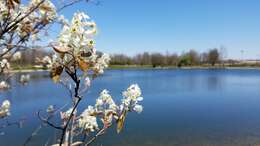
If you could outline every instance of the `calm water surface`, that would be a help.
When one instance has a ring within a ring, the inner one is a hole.
[[[115,128],[110,129],[107,135],[102,137],[93,145],[100,146],[187,146],[252,146],[260,144],[260,70],[197,70],[109,70],[101,77],[95,80],[89,92],[85,94],[85,98],[79,107],[86,107],[89,104],[93,104],[95,99],[99,94],[102,89],[108,89],[117,101],[121,99],[121,92],[127,88],[131,83],[138,83],[142,89],[144,98],[143,104],[145,109],[142,114],[131,113],[127,118],[126,123],[126,127],[120,135],[116,134]],[[41,123],[36,116],[35,112],[39,110],[45,110],[51,103],[59,107],[71,101],[69,100],[68,94],[64,88],[60,85],[54,84],[48,77],[48,73],[44,72],[39,75],[32,73],[33,78],[27,87],[17,84],[13,81],[12,90],[7,92],[0,92],[0,101],[8,99],[12,102],[12,107],[11,111],[12,115],[10,121],[15,121],[21,118],[27,118],[23,128],[18,128],[14,126],[3,129],[1,129],[0,146],[18,146],[23,144],[25,140]],[[57,137],[57,131],[50,128],[42,128],[29,144],[33,146],[40,146],[45,144],[46,142],[53,143],[53,138]]]

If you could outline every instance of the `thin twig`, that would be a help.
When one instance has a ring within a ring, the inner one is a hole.
[[[37,134],[40,130],[42,127],[42,125],[41,125],[37,127],[30,136],[30,137],[27,138],[23,145],[24,146],[25,146],[31,141],[33,137],[37,135]]]
[[[59,126],[57,126],[49,121],[49,118],[46,119],[41,116],[40,113],[40,109],[37,113],[39,119],[43,122],[56,129],[63,130],[63,128]]]

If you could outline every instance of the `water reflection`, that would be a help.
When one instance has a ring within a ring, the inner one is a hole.
[[[222,73],[220,72],[225,72],[225,70],[212,70],[210,74],[207,77],[207,84],[208,90],[214,90],[212,91],[219,89],[221,90],[222,86],[224,88],[223,86],[225,86],[225,78],[227,77],[219,75],[220,74]]]

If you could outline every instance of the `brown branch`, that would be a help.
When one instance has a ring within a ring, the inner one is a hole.
[[[23,145],[24,146],[26,146],[32,139],[36,134],[37,136],[37,134],[40,130],[42,127],[42,125],[41,125],[37,127],[30,136],[30,137],[27,138]]]
[[[59,130],[63,130],[65,128],[58,126],[57,126],[49,121],[50,117],[46,118],[48,119],[42,117],[40,114],[40,109],[37,113],[38,118],[44,123],[47,124],[52,127]]]
[[[0,34],[0,39],[2,36],[2,35],[10,30],[19,23],[27,17],[37,9],[38,9],[40,5],[44,3],[45,0],[43,0],[40,2],[26,14],[22,17],[16,21],[10,26],[7,26],[10,24],[7,25],[6,29],[1,32],[3,34]]]
[[[74,115],[74,113],[81,99],[82,98],[78,98],[78,100],[74,106],[72,111],[64,127],[63,129],[62,127],[62,132],[61,139],[59,145],[62,146],[64,139],[64,137],[68,127],[71,120]]]
[[[30,35],[30,33],[28,33],[28,34],[20,38],[18,42],[16,42],[16,45],[12,45],[12,40],[10,39],[7,45],[9,45],[7,46],[12,48],[7,48],[9,49],[5,52],[1,54],[0,53],[0,58],[7,54],[8,53],[15,48],[18,48],[14,51],[18,51],[20,49],[19,46],[23,46],[20,44],[23,44]],[[45,27],[47,25],[43,24],[45,25],[41,25],[41,23],[39,23],[35,25],[33,29],[33,30],[37,30],[38,28],[38,32],[39,31]]]
[[[103,135],[106,129],[102,128],[99,132],[86,143],[85,146],[90,146],[90,144],[94,142],[99,136]]]
[[[57,9],[57,12],[59,12],[68,7],[80,2],[83,1],[83,0],[72,0],[71,2],[67,3],[66,3],[61,7]],[[88,3],[92,2],[93,3],[96,5],[100,5],[100,1],[94,2],[91,0],[84,0],[84,1]]]
[[[75,67],[75,64],[74,66],[74,70],[73,74],[72,74],[68,72],[67,72],[70,77],[72,78],[76,85],[75,90],[74,96],[77,100],[73,107],[72,112],[71,112],[69,117],[63,129],[62,128],[62,133],[59,145],[62,146],[64,140],[65,134],[72,118],[74,115],[74,113],[78,106],[82,98],[79,96],[79,92],[80,80],[79,80],[77,75],[77,71]]]
[[[69,3],[64,4],[63,6],[58,9],[57,8],[57,12],[59,12],[66,8],[67,7],[72,6],[72,5],[81,1],[83,0],[74,0]],[[85,0],[87,1],[89,0]]]
[[[98,137],[103,135],[107,129],[113,126],[113,123],[107,126],[105,126],[100,130],[98,131],[96,135],[93,136],[90,140],[86,142],[85,146],[90,146]]]

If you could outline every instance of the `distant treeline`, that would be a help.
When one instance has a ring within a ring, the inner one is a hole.
[[[38,65],[40,64],[37,62],[37,58],[40,59],[41,59],[46,56],[50,56],[53,54],[49,51],[48,51],[41,49],[29,49],[25,50],[22,50],[21,52],[22,56],[21,54],[21,58],[20,60],[12,61],[11,59],[11,65],[13,69],[37,69],[33,66]],[[40,68],[43,69],[45,69],[45,67]]]
[[[240,67],[249,66],[253,67],[257,66],[258,67],[260,66],[260,62],[252,62],[232,60],[230,58],[229,60],[225,59],[225,52],[221,49],[211,49],[205,52],[200,53],[192,49],[179,55],[175,53],[150,53],[146,52],[138,54],[134,56],[130,56],[123,54],[116,54],[110,55],[111,57],[110,65],[134,65],[143,66],[162,67],[175,66],[173,67],[192,66],[221,66]],[[39,65],[37,58],[41,59],[45,56],[52,56],[52,52],[40,49],[29,49],[31,50],[22,51],[22,56],[21,60],[12,62],[12,66],[15,68],[17,67],[28,68]]]
[[[181,54],[182,55],[178,55],[174,53],[172,54],[168,53],[164,54],[160,53],[150,53],[146,52],[139,54],[135,55],[134,57],[130,57],[124,54],[115,54],[111,56],[111,60],[110,64],[113,65],[152,65],[153,67],[162,66],[179,66],[177,67],[186,66],[193,66],[205,64],[209,65],[214,66],[223,62],[223,53],[218,49],[211,49],[206,52],[200,53],[193,49],[189,51]],[[229,61],[232,62],[232,60]]]
[[[37,58],[43,58],[45,56],[51,56],[52,54],[51,52],[41,49],[28,49],[24,51],[21,51],[22,55],[21,54],[21,58],[20,60],[15,62],[15,63],[23,65],[33,65],[37,64]]]

